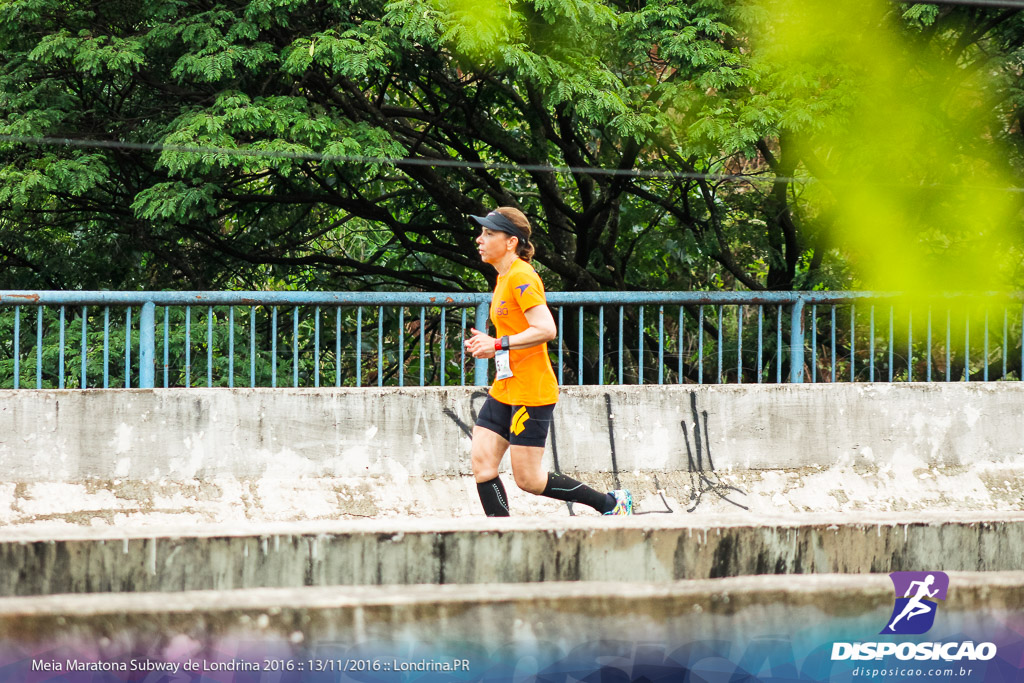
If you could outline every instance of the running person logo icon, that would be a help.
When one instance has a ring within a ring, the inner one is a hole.
[[[945,600],[949,582],[948,575],[940,571],[930,572],[894,572],[889,575],[893,582],[896,595],[894,608],[886,626],[880,633],[909,635],[925,633],[932,627],[938,607],[936,600]]]

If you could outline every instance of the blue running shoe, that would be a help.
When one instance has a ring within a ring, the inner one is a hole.
[[[608,493],[616,499],[616,506],[610,511],[603,514],[605,515],[633,515],[633,499],[630,490],[615,490]]]

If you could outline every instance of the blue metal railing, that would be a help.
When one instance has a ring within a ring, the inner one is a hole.
[[[466,357],[462,343],[472,327],[486,330],[490,293],[137,292],[0,291],[0,388],[227,386],[378,386],[487,384],[489,363]],[[1019,380],[1024,362],[1024,295],[948,295],[910,303],[893,294],[856,292],[557,292],[547,294],[560,332],[548,346],[560,384],[731,383],[757,382]]]

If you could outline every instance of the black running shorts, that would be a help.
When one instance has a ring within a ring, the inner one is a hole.
[[[513,445],[517,445],[544,448],[555,405],[551,404],[539,406],[518,406],[508,405],[488,396],[478,416],[476,424],[497,434]]]

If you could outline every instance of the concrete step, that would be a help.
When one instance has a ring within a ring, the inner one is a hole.
[[[52,536],[21,530],[0,531],[0,596],[64,593],[227,590],[263,587],[358,585],[521,583],[563,581],[660,582],[764,574],[881,573],[904,570],[1003,571],[1020,569],[1024,548],[1024,512],[949,515],[919,513],[860,515],[855,521],[841,515],[805,515],[752,520],[747,516],[680,519],[655,516],[623,518],[590,517],[561,519],[369,520],[350,522],[198,527],[190,525],[132,531],[79,529]]]
[[[278,475],[246,479],[225,476],[202,479],[92,479],[78,482],[62,481],[0,482],[0,527],[31,529],[57,536],[72,528],[113,528],[189,524],[262,524],[278,522],[423,518],[484,518],[472,476],[412,476],[397,469],[393,474],[301,477]],[[909,457],[897,463],[842,460],[825,467],[811,466],[795,469],[727,469],[696,471],[566,471],[597,490],[632,489],[639,510],[652,516],[672,516],[684,524],[689,517],[716,517],[722,514],[746,513],[753,522],[764,516],[801,513],[929,512],[1024,511],[1024,462],[926,465]],[[566,504],[520,491],[508,470],[502,474],[514,516],[566,519],[571,516]],[[578,516],[597,516],[590,508],[576,504],[572,512]]]
[[[154,665],[192,662],[210,672],[227,665],[254,665],[267,672],[276,667],[341,667],[354,660],[382,668],[375,677],[353,675],[353,680],[401,680],[393,666],[459,664],[460,670],[414,680],[516,680],[539,671],[576,671],[575,678],[551,677],[544,680],[576,680],[599,667],[620,668],[634,679],[646,667],[717,669],[721,681],[723,666],[774,667],[789,680],[797,679],[796,667],[811,680],[836,680],[828,675],[866,662],[831,662],[832,642],[875,640],[893,610],[893,586],[887,575],[762,576],[660,583],[592,582],[440,586],[313,587],[182,592],[171,599],[161,593],[0,598],[0,661],[9,680],[27,680],[31,662],[94,661]],[[1016,642],[1006,625],[1023,616],[1024,572],[967,573],[951,572],[948,595],[939,607],[928,641],[960,640]],[[993,666],[1015,656],[1008,650],[990,662],[909,662],[915,666]]]

